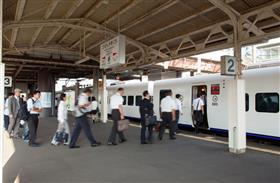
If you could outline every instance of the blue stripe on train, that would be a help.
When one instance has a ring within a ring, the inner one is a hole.
[[[246,133],[247,136],[251,137],[255,137],[260,139],[264,139],[276,141],[280,141],[280,137],[270,136],[258,134],[250,133]],[[210,128],[209,130],[215,133],[220,133],[228,135],[228,130],[221,129],[215,128]],[[193,126],[188,124],[178,124],[179,129],[185,130],[189,129],[193,129]],[[130,117],[127,116],[125,117],[136,122],[140,122],[140,118]]]

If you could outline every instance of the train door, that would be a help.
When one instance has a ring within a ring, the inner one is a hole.
[[[208,129],[209,125],[208,126],[207,110],[207,86],[205,85],[195,85],[197,86],[192,86],[192,102],[195,98],[196,99],[198,94],[200,93],[202,95],[201,97],[204,102],[204,110],[203,123],[201,127],[204,128]],[[191,101],[191,106],[192,104],[192,103]]]

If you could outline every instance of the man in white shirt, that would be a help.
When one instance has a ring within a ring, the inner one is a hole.
[[[176,112],[175,114],[176,106],[174,99],[172,97],[172,93],[173,92],[169,91],[167,92],[166,93],[166,97],[161,100],[161,104],[160,106],[162,122],[161,122],[159,134],[159,140],[162,140],[165,129],[167,124],[169,125],[169,137],[171,140],[175,140],[176,139],[174,131],[175,126],[174,128],[176,117]]]
[[[118,131],[118,121],[124,119],[123,100],[124,90],[123,88],[119,88],[116,94],[113,95],[110,100],[110,106],[112,111],[111,116],[112,116],[113,124],[109,139],[108,140],[108,145],[117,145],[116,140],[116,136],[118,133],[119,137],[119,142],[122,143],[126,141],[126,139],[122,131]]]
[[[37,136],[37,132],[39,121],[39,113],[42,112],[42,106],[40,101],[41,93],[39,90],[35,90],[33,94],[33,97],[28,99],[27,102],[27,110],[29,111],[30,115],[27,122],[28,122],[29,134],[29,146],[34,147],[39,147],[39,145],[36,141]]]
[[[196,121],[195,128],[195,132],[198,133],[199,133],[199,128],[202,123],[203,123],[204,107],[204,102],[201,98],[201,93],[198,93],[197,98],[193,100],[193,112],[194,120]]]
[[[180,101],[181,96],[180,94],[176,94],[175,99],[176,108],[175,112],[176,114],[175,127],[175,133],[177,132],[178,128],[178,123],[180,115],[181,114],[182,116],[182,104],[181,99]]]
[[[77,146],[76,143],[77,140],[81,131],[82,129],[90,142],[92,147],[95,147],[101,145],[101,143],[96,141],[91,131],[90,125],[88,120],[87,115],[91,110],[92,112],[92,107],[89,97],[91,97],[92,93],[91,89],[87,88],[85,89],[84,89],[83,93],[80,94],[78,98],[78,103],[76,107],[75,106],[76,118],[76,122],[71,139],[69,147],[71,149],[75,148],[79,148],[81,146]]]

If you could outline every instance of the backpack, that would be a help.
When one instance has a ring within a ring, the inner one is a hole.
[[[18,112],[20,120],[28,121],[27,120],[29,119],[30,113],[27,108],[27,102],[24,103],[24,104],[20,106],[19,112]],[[35,102],[32,98],[33,105]]]

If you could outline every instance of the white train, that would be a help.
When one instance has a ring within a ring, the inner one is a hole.
[[[139,102],[142,98],[142,92],[147,89],[153,96],[154,109],[159,121],[159,104],[166,91],[171,90],[174,96],[177,94],[183,95],[182,104],[183,113],[180,117],[179,122],[179,127],[193,127],[191,111],[192,101],[199,91],[206,91],[206,116],[204,122],[205,127],[212,131],[227,132],[228,126],[228,119],[230,111],[230,82],[232,82],[234,78],[229,76],[222,76],[219,74],[214,74],[212,75],[197,76],[189,78],[182,78],[154,81],[156,82],[125,84],[107,87],[108,93],[108,99],[120,87],[125,88],[124,105],[125,114],[127,118],[139,119]],[[244,99],[246,103],[246,130],[248,136],[253,136],[280,141],[280,121],[279,104],[280,82],[280,67],[274,67],[272,68],[265,68],[249,70],[243,72],[245,80],[246,90],[246,95]]]

